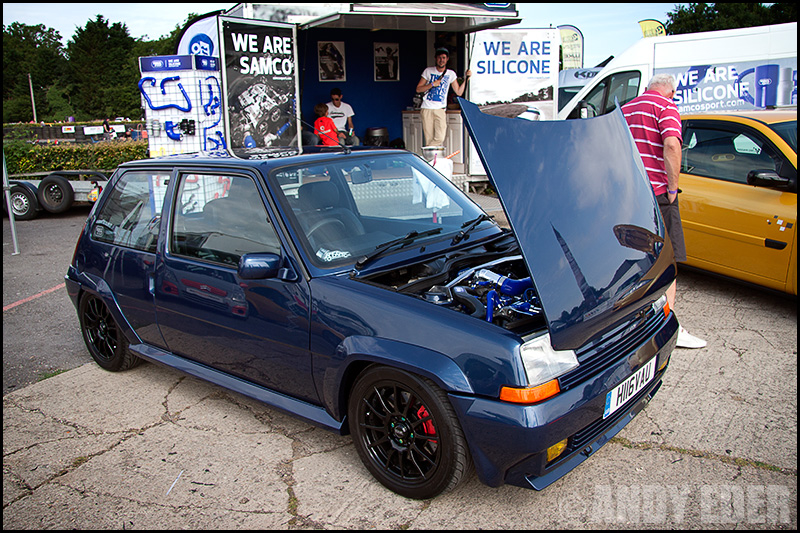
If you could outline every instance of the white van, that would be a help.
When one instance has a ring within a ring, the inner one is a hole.
[[[597,67],[593,68],[582,68],[564,69],[559,72],[558,89],[558,107],[559,111],[586,85],[590,83],[595,76],[602,71],[602,67]]]
[[[690,113],[744,109],[761,109],[797,104],[797,22],[784,24],[659,37],[643,38],[618,57],[614,59],[569,101],[558,113],[558,119],[583,118],[605,114],[615,108],[615,97],[622,105],[645,91],[647,83],[655,73],[672,73],[678,82],[675,100],[681,113]]]

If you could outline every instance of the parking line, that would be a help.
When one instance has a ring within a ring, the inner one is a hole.
[[[36,294],[13,303],[3,307],[3,312],[4,312],[24,303],[31,301],[45,295],[61,289],[65,287],[65,283],[61,283],[61,284],[46,290],[40,292]]]

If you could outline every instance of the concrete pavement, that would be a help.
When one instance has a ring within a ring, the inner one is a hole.
[[[708,276],[680,270],[677,311],[684,326],[709,342],[705,350],[675,350],[660,393],[615,439],[571,473],[541,493],[514,487],[488,488],[474,478],[454,492],[429,501],[412,501],[393,494],[372,479],[358,458],[349,438],[328,433],[252,400],[169,369],[147,363],[124,373],[107,373],[92,363],[63,367],[67,371],[3,395],[3,529],[350,529],[713,528],[797,529],[797,301]],[[46,292],[62,278],[80,227],[69,218],[41,218],[25,228],[41,227],[42,236],[25,234],[22,256],[9,257],[4,247],[4,362],[14,354],[19,362],[42,361],[68,350],[89,358],[81,346],[77,317],[63,290]],[[54,242],[46,253],[36,242],[63,229],[69,234]],[[35,293],[38,298],[5,310],[7,304]]]

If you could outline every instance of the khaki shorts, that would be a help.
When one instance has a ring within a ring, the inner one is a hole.
[[[679,208],[678,196],[673,203],[669,203],[668,194],[665,193],[660,195],[656,196],[657,202],[668,234],[672,243],[674,252],[675,260],[679,262],[683,262],[687,259],[682,225]]]

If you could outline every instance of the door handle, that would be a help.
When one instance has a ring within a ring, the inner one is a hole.
[[[787,246],[786,242],[779,241],[767,238],[766,240],[765,238],[765,247],[770,248],[778,250],[782,250]]]

